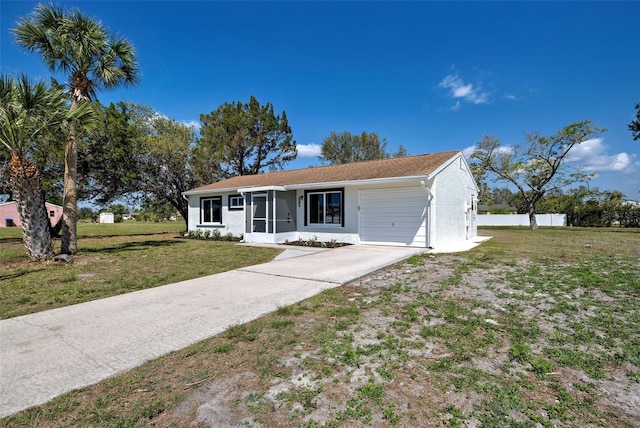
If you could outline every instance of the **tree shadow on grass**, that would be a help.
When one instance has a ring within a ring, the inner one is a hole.
[[[0,243],[7,244],[12,244],[21,243],[23,242],[23,238],[15,238],[11,237],[9,238],[0,238]]]
[[[16,278],[36,272],[40,272],[44,270],[45,269],[35,269],[31,270],[23,269],[18,269],[17,271],[9,274],[4,275],[0,275],[0,281],[2,281]]]
[[[147,248],[170,247],[177,245],[182,245],[185,243],[177,240],[163,240],[159,241],[153,240],[146,240],[148,241],[130,242],[124,243],[108,247],[96,248],[82,248],[80,252],[81,254],[102,253],[107,253],[109,254],[121,252],[130,252],[143,250]]]

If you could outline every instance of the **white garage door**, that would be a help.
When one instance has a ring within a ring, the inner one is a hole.
[[[365,190],[359,191],[359,234],[361,243],[366,244],[389,245],[400,245],[422,247],[426,247],[426,235],[427,195],[421,187],[411,188],[376,190]]]

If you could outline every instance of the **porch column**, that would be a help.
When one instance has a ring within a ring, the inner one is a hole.
[[[273,241],[275,244],[275,235],[277,231],[276,229],[277,225],[276,218],[276,190],[272,190],[272,214],[273,230],[272,228],[273,234]]]
[[[243,198],[243,219],[244,217],[243,224],[243,235],[242,241],[246,243],[247,233],[248,235],[247,228],[247,217],[248,211],[251,207],[247,205],[247,197],[245,192],[240,192]]]

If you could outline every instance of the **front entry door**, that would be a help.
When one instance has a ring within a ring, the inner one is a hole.
[[[262,194],[254,194],[252,197],[252,240],[255,242],[265,242],[267,232],[268,210],[268,201],[267,194],[260,193]]]

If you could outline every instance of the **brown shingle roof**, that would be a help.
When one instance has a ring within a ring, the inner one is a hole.
[[[407,177],[429,175],[460,151],[450,151],[441,153],[410,156],[319,167],[313,167],[286,171],[272,172],[254,175],[238,176],[225,180],[193,189],[185,193],[196,193],[213,190],[247,188],[251,187],[284,186],[321,183],[332,183],[352,181]]]

